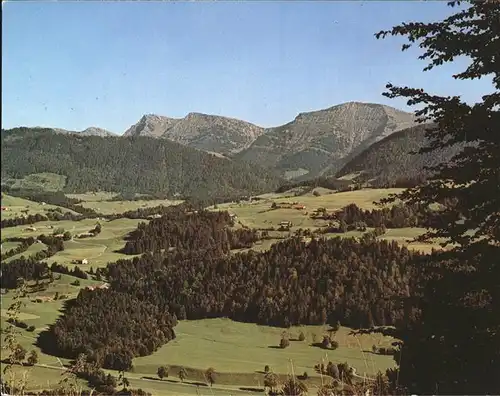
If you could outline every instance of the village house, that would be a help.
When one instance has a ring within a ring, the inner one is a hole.
[[[285,230],[289,230],[292,225],[291,221],[281,221],[280,224],[280,230],[287,231]]]
[[[92,233],[88,232],[86,233],[81,233],[77,235],[77,238],[83,238],[96,236]]]
[[[146,218],[150,219],[157,219],[162,217],[162,215],[160,214],[153,214],[155,215],[151,215]]]
[[[109,284],[107,283],[103,283],[103,284],[95,286],[87,286],[86,289],[93,291],[97,289],[107,289],[109,288]]]

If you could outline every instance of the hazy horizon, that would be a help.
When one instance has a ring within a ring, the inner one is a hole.
[[[403,100],[392,100],[381,96],[387,82],[427,89],[436,94],[461,94],[467,101],[475,101],[492,84],[488,81],[456,82],[449,75],[463,68],[464,63],[459,61],[435,71],[422,73],[426,63],[417,60],[418,50],[401,51],[401,39],[376,40],[373,34],[382,29],[388,29],[402,22],[439,20],[453,11],[442,2],[282,2],[108,2],[3,2],[2,128],[21,126],[53,127],[79,131],[94,125],[120,135],[145,114],[155,114],[180,119],[192,112],[219,115],[244,120],[263,127],[272,127],[290,122],[300,113],[328,108],[346,102],[380,103],[406,111],[412,111]]]

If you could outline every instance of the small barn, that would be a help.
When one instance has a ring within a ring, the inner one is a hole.
[[[292,223],[289,221],[281,221],[279,225],[280,225],[280,230],[289,230],[291,226],[292,228]]]

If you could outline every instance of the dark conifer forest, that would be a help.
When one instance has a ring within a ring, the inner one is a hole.
[[[372,145],[346,163],[341,170],[336,173],[336,177],[341,177],[353,173],[358,175],[355,180],[359,183],[368,183],[373,186],[380,187],[410,187],[420,184],[428,178],[433,175],[432,167],[449,162],[451,158],[463,149],[464,144],[457,144],[450,147],[445,147],[430,153],[422,153],[418,152],[429,143],[425,135],[427,130],[436,126],[432,124],[424,124],[396,132]]]
[[[82,193],[89,191],[140,192],[146,194],[155,194],[160,193],[165,196],[172,196],[203,198],[218,196],[235,196],[269,191],[274,189],[281,183],[281,179],[270,171],[256,166],[223,158],[164,139],[157,139],[146,137],[114,137],[82,136],[54,133],[51,129],[28,128],[17,128],[9,130],[2,130],[2,180],[22,178],[30,174],[48,172],[67,176],[65,192]]]
[[[413,313],[405,312],[394,297],[407,296],[417,279],[409,263],[420,255],[394,243],[366,238],[360,241],[353,239],[313,239],[308,245],[296,237],[274,245],[269,251],[228,254],[234,248],[251,246],[258,236],[255,231],[230,228],[231,220],[227,212],[186,212],[183,207],[171,208],[170,213],[145,225],[141,223],[131,235],[124,250],[130,254],[144,253],[139,257],[110,263],[102,273],[110,284],[110,290],[100,290],[98,295],[88,291],[82,291],[74,304],[68,304],[64,314],[49,331],[41,334],[39,344],[42,348],[69,358],[75,358],[80,353],[85,353],[105,368],[130,369],[132,357],[149,354],[174,337],[174,320],[227,317],[240,321],[285,327],[298,324],[322,324],[339,322],[356,328],[377,325],[393,325]],[[121,311],[129,306],[142,307],[133,313]],[[104,322],[106,327],[103,331],[83,331],[90,328],[99,328]],[[159,323],[154,331],[150,323]]]

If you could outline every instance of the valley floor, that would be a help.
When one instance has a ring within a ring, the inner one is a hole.
[[[340,348],[328,351],[310,345],[321,339],[326,329],[322,326],[303,326],[290,329],[291,345],[285,349],[278,348],[283,329],[238,322],[220,318],[179,322],[175,330],[178,337],[151,355],[133,359],[134,370],[127,374],[132,386],[146,390],[156,395],[214,395],[258,394],[263,391],[264,366],[269,365],[274,372],[284,375],[294,372],[301,375],[306,371],[309,377],[305,382],[311,388],[319,386],[322,380],[313,367],[322,361],[346,362],[356,369],[357,374],[370,376],[394,366],[393,357],[372,354],[372,346],[388,346],[392,340],[381,336],[354,336],[349,334],[350,329],[342,327],[336,336]],[[270,231],[271,239],[260,241],[253,249],[264,250],[295,233],[299,228],[312,230],[325,226],[327,222],[310,218],[311,211],[323,207],[331,212],[353,202],[363,208],[374,208],[373,202],[401,190],[365,190],[342,193],[321,189],[320,195],[291,196],[286,194],[264,194],[258,201],[252,202],[221,204],[209,210],[226,210],[237,216],[237,226],[261,229],[278,228],[281,221],[291,221],[293,225],[289,232]],[[56,292],[67,299],[74,298],[82,287],[101,285],[102,281],[79,279],[80,286],[71,285],[77,278],[67,275],[63,275],[44,291],[30,294],[23,299],[24,305],[19,319],[36,328],[33,332],[20,329],[19,342],[29,351],[35,349],[38,353],[39,361],[36,367],[17,367],[16,371],[28,370],[31,389],[54,387],[61,378],[61,372],[70,361],[43,354],[34,344],[39,333],[55,322],[61,313],[64,301],[52,299]],[[90,264],[78,266],[84,270],[100,267],[118,259],[132,257],[116,252],[126,244],[124,239],[142,220],[121,219],[101,222],[102,232],[93,238],[74,239],[64,242],[64,250],[47,259],[48,263],[58,262],[72,268],[74,260],[88,259]],[[25,226],[2,229],[2,239],[15,236],[24,237],[51,234],[55,228],[63,228],[74,235],[88,231],[95,226],[96,220],[82,220],[77,222],[68,221],[35,223],[36,231],[27,231]],[[389,229],[380,239],[395,240],[413,249],[428,251],[438,245],[421,245],[407,241],[425,231],[418,228]],[[124,204],[106,201],[110,196],[88,194],[86,207],[105,208],[107,213],[117,213],[143,206],[142,201]],[[47,206],[4,195],[2,205],[13,205],[7,217],[13,217],[27,207],[31,213],[43,213]],[[2,308],[0,321],[2,329],[6,329],[6,310],[12,302],[13,291],[1,296]],[[206,386],[203,373],[209,367],[214,367],[218,374],[213,390]],[[292,209],[270,210],[273,203],[297,203],[306,207],[302,210]],[[170,377],[161,381],[156,376],[158,366],[170,366]],[[181,365],[187,369],[188,377],[185,384],[181,384],[176,376]],[[306,336],[306,341],[293,341],[301,330]],[[356,237],[363,234],[352,230],[341,237]],[[41,246],[35,243],[24,255],[28,256]],[[16,247],[14,242],[6,242],[3,247],[7,250]],[[340,234],[326,234],[325,237],[334,237]],[[148,206],[159,203],[149,200]],[[1,265],[9,265],[7,260]]]

